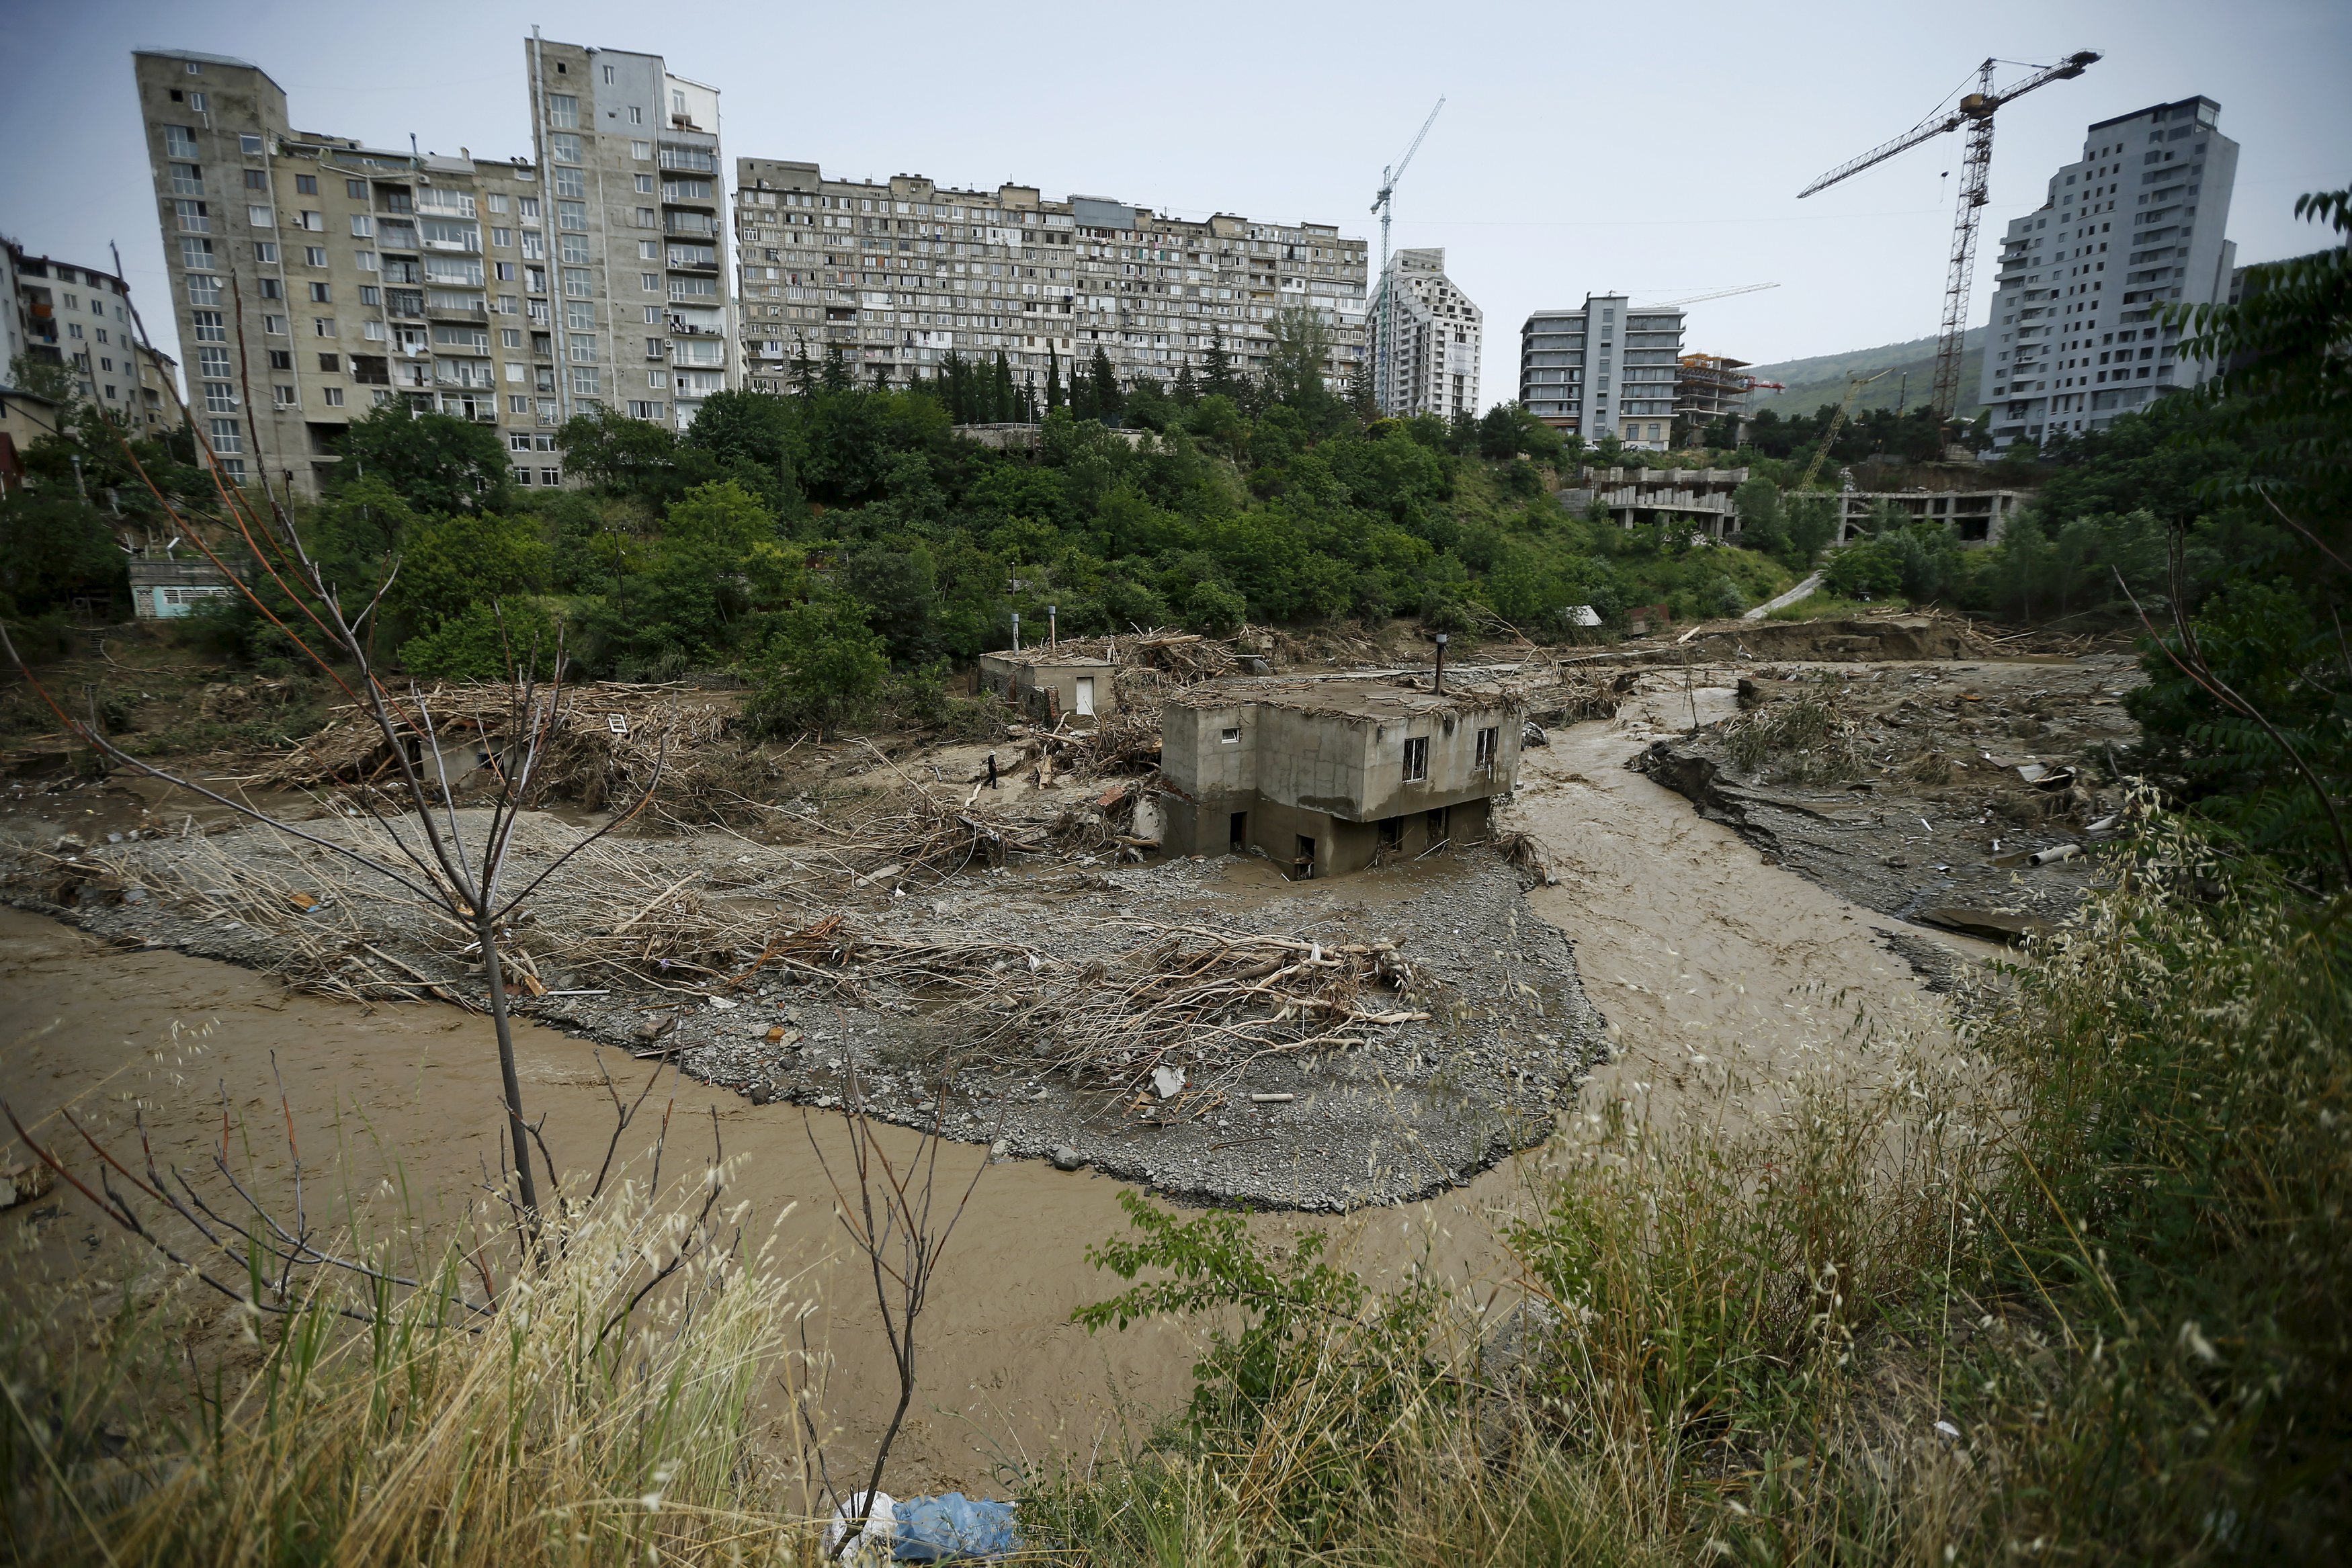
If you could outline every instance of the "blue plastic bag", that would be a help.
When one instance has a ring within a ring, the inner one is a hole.
[[[1012,1503],[966,1498],[958,1491],[935,1497],[901,1500],[896,1503],[893,1514],[896,1560],[930,1563],[988,1559],[1018,1552],[1022,1547],[1015,1527],[1015,1511]]]

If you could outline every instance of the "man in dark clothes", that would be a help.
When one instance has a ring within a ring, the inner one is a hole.
[[[992,789],[999,789],[997,758],[994,753],[991,752],[987,758],[988,770],[986,787]]]

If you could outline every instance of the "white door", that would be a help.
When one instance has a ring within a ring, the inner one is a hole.
[[[1080,716],[1092,716],[1096,714],[1095,702],[1095,682],[1092,676],[1079,676],[1075,678],[1076,714]]]

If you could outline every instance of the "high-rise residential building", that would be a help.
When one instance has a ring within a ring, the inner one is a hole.
[[[497,428],[521,484],[562,484],[555,432],[565,418],[595,405],[660,422],[689,420],[699,396],[728,383],[727,308],[715,92],[667,74],[657,57],[531,40],[526,43],[527,101],[549,178],[533,161],[381,148],[291,127],[285,90],[252,63],[184,50],[141,50],[133,56],[193,415],[228,474],[315,495],[336,462],[342,427],[394,398]]]
[[[740,268],[741,365],[751,388],[782,391],[802,355],[814,362],[837,350],[860,383],[906,384],[934,372],[950,352],[971,360],[1004,356],[1017,382],[1043,395],[1055,363],[1065,378],[1101,350],[1121,380],[1172,381],[1188,364],[1197,376],[1221,341],[1235,371],[1264,368],[1277,316],[1287,308],[1314,311],[1328,333],[1325,375],[1335,382],[1353,374],[1364,350],[1365,244],[1324,225],[1262,222],[1223,214],[1192,221],[1103,197],[1044,198],[1039,188],[1008,183],[988,190],[943,187],[919,174],[864,181],[825,177],[817,162],[739,157],[734,216]]]
[[[171,394],[173,386],[169,356],[142,350],[132,320],[128,283],[111,272],[29,254],[15,242],[0,241],[7,285],[5,356],[0,356],[0,384],[5,384],[5,371],[18,357],[60,365],[72,375],[74,394],[137,429],[178,423]]]
[[[1376,370],[1375,402],[1382,414],[1399,418],[1427,413],[1446,418],[1478,413],[1483,313],[1445,274],[1443,248],[1399,250],[1370,305],[1373,332],[1391,337]]]
[[[1624,444],[1664,451],[1674,442],[1685,317],[1679,308],[1633,308],[1626,296],[1589,296],[1581,308],[1538,310],[1522,326],[1521,406],[1554,427],[1594,442],[1613,434]]]
[[[2219,104],[2200,96],[2096,122],[2087,130],[2082,157],[2053,174],[2042,207],[2011,223],[2004,237],[1983,362],[1980,400],[1992,410],[1990,431],[1998,445],[2094,429],[2163,393],[2196,385],[2214,368],[2179,354],[2179,331],[2156,319],[2158,305],[2214,303],[2228,297],[2236,249],[2225,235],[2239,146],[2217,130]]]
[[[535,155],[547,172],[548,202],[538,214],[537,237],[558,287],[550,298],[559,415],[568,417],[593,404],[684,429],[706,396],[735,384],[729,356],[730,297],[718,89],[670,73],[659,56],[546,41],[535,36],[525,43]]]

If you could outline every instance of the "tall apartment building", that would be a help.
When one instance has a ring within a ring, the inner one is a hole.
[[[336,461],[341,431],[352,419],[394,398],[499,429],[521,484],[562,484],[555,428],[593,402],[653,420],[690,419],[695,397],[725,382],[727,276],[719,254],[716,94],[668,76],[657,58],[530,41],[525,57],[535,138],[551,165],[548,180],[533,162],[382,149],[291,126],[285,91],[255,64],[187,50],[139,50],[134,64],[193,413],[228,474],[315,495]],[[700,333],[696,347],[673,349],[672,310]],[[672,356],[710,369],[674,385]]]
[[[949,353],[992,360],[1001,351],[1018,380],[1042,394],[1055,361],[1065,377],[1102,350],[1122,380],[1172,380],[1188,363],[1197,372],[1220,340],[1236,369],[1264,368],[1276,316],[1287,308],[1314,310],[1328,331],[1326,376],[1336,381],[1352,374],[1364,350],[1365,244],[1324,225],[1265,223],[1223,214],[1192,221],[1099,196],[1046,200],[1037,187],[1006,183],[992,190],[945,188],[919,174],[866,182],[825,177],[816,162],[739,157],[734,214],[740,268],[741,361],[749,386],[784,390],[800,355],[815,361],[838,350],[861,382],[902,385],[933,372]]]
[[[2239,146],[2216,130],[2220,105],[2200,96],[2095,122],[2086,131],[2083,156],[2053,174],[2043,206],[2007,226],[1982,367],[1981,401],[1992,409],[1991,432],[1997,445],[2103,427],[2121,413],[2203,380],[2214,367],[2180,356],[2178,331],[2155,319],[2160,303],[2205,304],[2226,298],[2235,265],[2235,246],[2225,235]]]
[[[5,352],[0,354],[0,384],[5,384],[5,371],[18,357],[58,364],[70,370],[78,395],[137,430],[159,429],[176,424],[174,361],[167,354],[140,347],[132,321],[128,283],[113,273],[30,254],[14,242],[0,241],[6,256],[0,271],[6,277]]]
[[[1589,296],[1581,308],[1535,311],[1523,325],[1520,402],[1528,411],[1555,427],[1594,443],[1612,434],[1627,445],[1657,450],[1668,449],[1675,438],[1685,314],[1678,308],[1633,308],[1626,296]]]
[[[535,156],[547,172],[549,201],[540,214],[538,239],[560,286],[551,298],[558,414],[566,418],[599,402],[639,418],[688,426],[705,396],[733,384],[729,356],[730,299],[718,89],[669,73],[661,57],[533,38],[525,41]]]
[[[1375,402],[1383,415],[1403,417],[1427,413],[1446,418],[1478,413],[1484,314],[1445,274],[1443,248],[1400,250],[1391,259],[1390,271],[1371,302],[1372,330],[1393,335],[1377,371]]]

